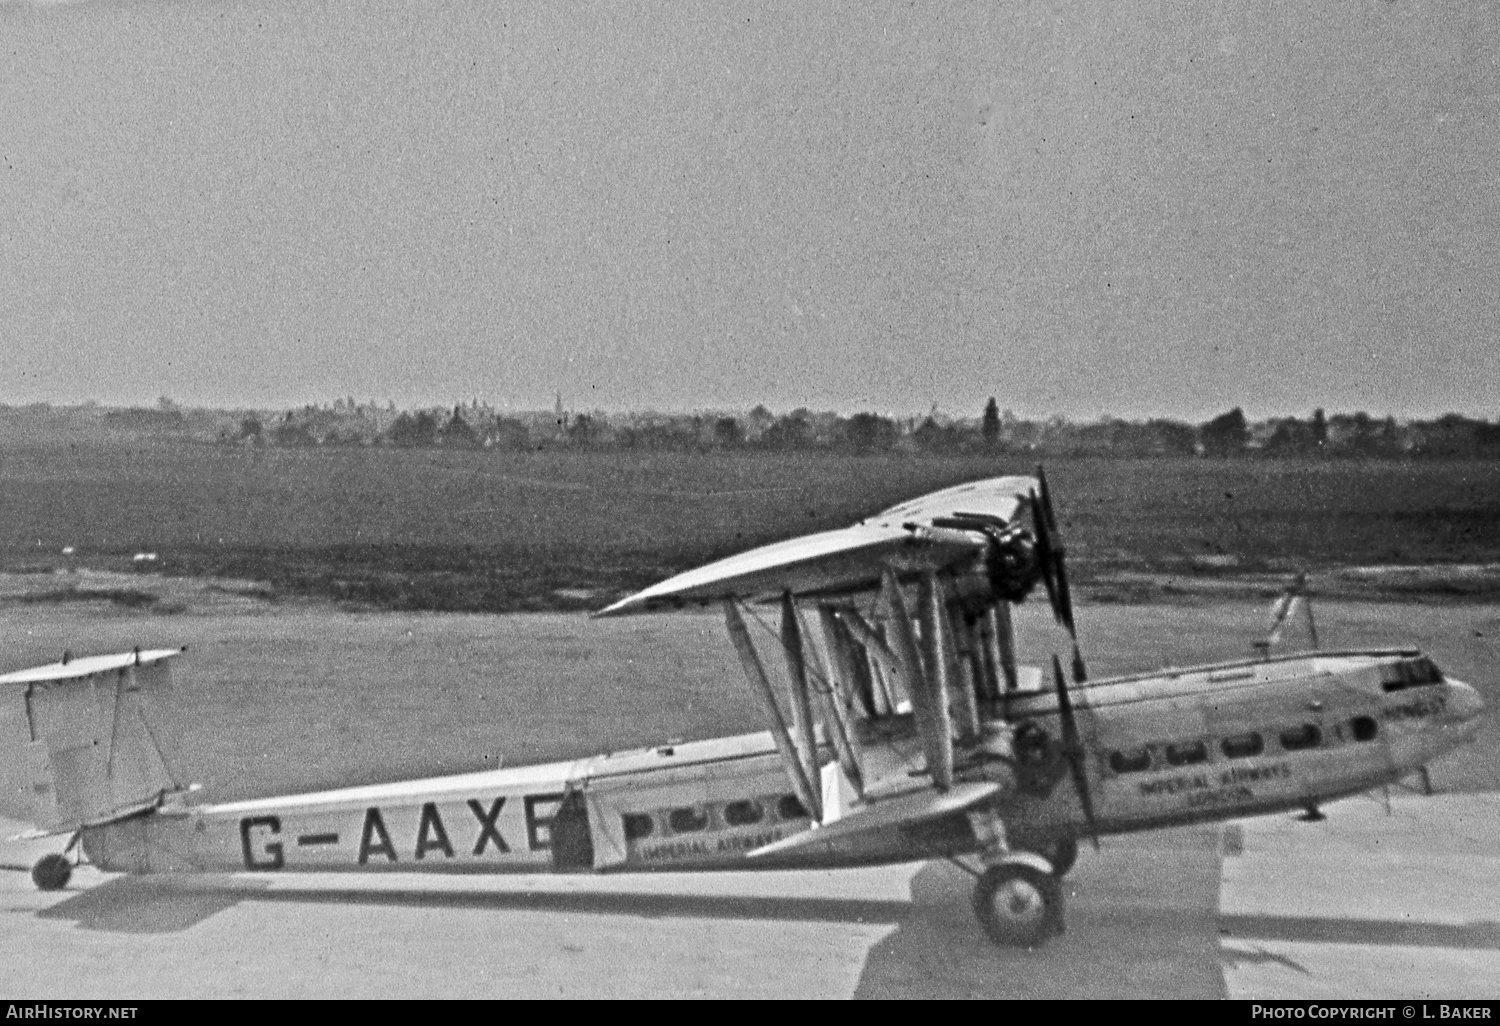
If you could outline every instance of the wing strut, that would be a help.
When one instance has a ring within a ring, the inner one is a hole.
[[[891,671],[889,667],[894,664],[882,664],[872,658],[867,650],[863,650],[864,664],[871,676],[872,684],[871,690],[877,701],[877,715],[891,715],[896,713],[899,704]]]
[[[892,675],[899,676],[902,672],[899,660],[882,636],[855,610],[840,610],[838,614],[840,621],[849,628],[855,640],[861,645],[880,675],[875,683],[888,713],[896,712],[897,700],[891,690],[890,679]]]
[[[937,615],[950,684],[949,696],[955,713],[960,738],[973,741],[981,733],[976,688],[979,678],[970,671],[972,665],[964,655],[965,647],[959,644],[960,631],[967,638],[967,631],[961,612],[950,609],[941,581],[934,577],[933,585],[937,608]]]
[[[857,640],[853,630],[843,617],[855,614],[851,611],[836,611],[823,605],[822,615],[827,618],[825,625],[834,641],[834,650],[840,660],[840,667],[853,691],[858,697],[864,712],[870,717],[886,715],[894,711],[894,704],[883,672],[863,643]]]
[[[938,686],[946,675],[939,670],[930,675],[924,672],[921,650],[916,639],[911,617],[894,574],[886,569],[882,579],[883,594],[891,612],[890,623],[895,644],[894,649],[911,693],[913,709],[926,751],[928,769],[937,788],[945,792],[952,788],[954,761],[946,691],[939,692]],[[934,641],[938,632],[932,631]]]
[[[819,619],[830,661],[830,672],[833,683],[842,691],[846,706],[857,698],[859,705],[868,717],[878,714],[873,688],[873,680],[866,674],[862,676],[856,667],[856,660],[859,654],[855,649],[845,627],[830,607],[825,604],[819,604]]]
[[[920,614],[924,672],[922,681],[932,721],[932,736],[928,744],[936,756],[936,771],[933,778],[942,791],[952,787],[953,758],[953,726],[950,706],[952,694],[949,652],[943,628],[945,613],[941,587],[933,574],[924,575],[920,591]]]
[[[863,775],[856,738],[850,724],[847,704],[848,689],[842,685],[842,668],[836,672],[832,665],[825,667],[821,666],[815,649],[809,646],[808,651],[820,671],[814,675],[825,683],[818,689],[824,700],[826,732],[832,742],[842,770],[859,795],[863,797]],[[826,621],[820,621],[830,664],[839,663],[835,653],[835,641],[828,632]],[[796,612],[803,638],[810,636],[811,632],[802,617],[802,611],[799,607]]]
[[[981,622],[977,615],[966,613],[955,613],[951,620],[957,639],[957,652],[959,663],[965,674],[966,685],[973,695],[977,706],[979,700],[993,700],[999,697],[991,672],[992,668],[984,656]]]
[[[763,706],[772,735],[792,785],[804,807],[821,823],[821,793],[814,789],[781,712],[762,664],[734,599],[725,599],[723,603],[727,630],[738,653],[748,680]]]
[[[1006,693],[1015,692],[1019,687],[1013,616],[1010,604],[1005,602],[993,604],[986,612],[987,641],[992,645],[992,655],[997,659],[1003,676]]]
[[[811,784],[819,779],[818,750],[801,626],[790,591],[784,591],[782,597],[781,641],[792,693],[793,726],[803,772]],[[821,823],[821,808],[809,805],[809,809]]]

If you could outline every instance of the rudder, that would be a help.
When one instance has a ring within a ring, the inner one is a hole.
[[[0,815],[33,823],[44,833],[61,833],[127,816],[158,804],[164,795],[182,789],[168,762],[171,715],[169,658],[182,652],[180,648],[76,659],[0,676]]]

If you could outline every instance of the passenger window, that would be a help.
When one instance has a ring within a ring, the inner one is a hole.
[[[752,800],[741,800],[727,804],[724,809],[724,821],[731,826],[742,826],[754,824],[760,822],[764,816],[764,810],[760,803]]]
[[[1251,757],[1261,754],[1263,750],[1263,739],[1259,733],[1252,732],[1225,738],[1220,745],[1224,755],[1231,758],[1242,758]]]
[[[1166,746],[1166,758],[1171,766],[1184,766],[1207,761],[1208,755],[1206,743],[1202,741],[1198,741],[1190,743]]]
[[[1282,747],[1288,751],[1294,751],[1315,748],[1321,743],[1322,736],[1319,728],[1312,724],[1304,724],[1303,726],[1280,732],[1279,739]]]
[[[639,840],[649,837],[654,831],[654,822],[651,816],[647,814],[625,814],[623,818],[624,833],[627,840]]]
[[[1356,741],[1363,742],[1374,740],[1378,733],[1378,724],[1374,718],[1366,716],[1358,716],[1350,719],[1350,725],[1353,736]]]
[[[693,807],[673,809],[668,815],[668,823],[673,832],[680,833],[702,831],[707,827],[708,819],[706,810]]]
[[[808,818],[808,814],[800,800],[795,795],[784,795],[779,800],[777,804],[778,817],[783,820],[791,820]]]
[[[1111,769],[1120,774],[1145,771],[1150,768],[1151,762],[1150,749],[1142,748],[1128,753],[1116,751],[1111,752],[1108,759]]]

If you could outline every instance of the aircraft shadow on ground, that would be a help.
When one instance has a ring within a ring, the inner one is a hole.
[[[1277,942],[1482,949],[1500,949],[1500,923],[1485,921],[1455,924],[1293,916],[1220,914],[1219,907],[1222,873],[1219,831],[1190,829],[1106,839],[1102,853],[1085,852],[1068,878],[1068,932],[1036,950],[1003,949],[990,944],[970,912],[971,879],[948,863],[934,862],[921,869],[912,880],[913,909],[890,935],[869,949],[856,997],[1103,998],[1221,998],[1227,996],[1224,971],[1253,963],[1275,963],[1305,975],[1308,970],[1284,954],[1263,949],[1257,942]]]
[[[1171,861],[1156,861],[1138,851],[1113,852],[1107,847],[1102,855],[1087,854],[1068,878],[1068,932],[1033,950],[997,947],[983,931],[971,910],[972,879],[948,863],[929,863],[912,881],[913,913],[889,936],[871,948],[855,996],[863,998],[1223,998],[1225,990],[1217,940],[1218,859],[1216,853],[1202,849],[1174,854]]]
[[[1282,954],[1261,950],[1256,941],[1299,941],[1500,950],[1500,923],[1441,924],[1258,915],[1221,915],[1217,906],[1222,866],[1214,834],[1174,831],[1144,839],[1106,840],[1103,853],[1086,852],[1068,879],[1068,933],[1033,951],[998,948],[989,941],[970,911],[971,879],[947,862],[929,863],[911,879],[911,901],[575,890],[525,890],[389,888],[272,886],[273,880],[238,877],[121,877],[108,880],[36,913],[39,918],[75,922],[80,929],[125,934],[179,933],[240,904],[317,905],[629,916],[650,919],[742,920],[887,925],[893,929],[867,951],[854,997],[1101,997],[1224,997],[1224,970],[1269,960],[1301,973],[1306,970]]]
[[[1066,880],[1067,932],[1032,950],[997,947],[988,939],[971,910],[973,879],[950,864],[937,861],[926,866],[912,879],[913,912],[869,951],[856,997],[1097,998],[1221,998],[1226,996],[1218,919],[1222,864],[1219,830],[1191,828],[1105,839],[1101,852],[1085,850]]]
[[[241,903],[318,904],[444,909],[547,912],[634,916],[644,918],[686,918],[843,923],[897,923],[912,911],[906,901],[824,898],[567,891],[484,891],[407,889],[307,888],[270,889],[270,881],[223,878],[121,877],[91,888],[37,913],[39,918],[75,921],[83,929],[125,933],[166,933],[182,931]]]
[[[220,888],[198,881],[192,886],[182,886],[179,881],[169,878],[126,877],[113,879],[80,892],[37,913],[37,918],[73,921],[82,929],[116,933],[154,934],[180,932],[238,904],[269,884],[263,881],[227,882]]]
[[[354,905],[573,913],[634,916],[644,918],[685,918],[842,923],[895,923],[910,912],[910,905],[903,901],[816,898],[601,892],[427,892],[419,889],[364,891],[294,889],[262,891],[245,897],[248,901],[300,903],[311,902]]]
[[[1262,915],[1226,915],[1221,917],[1221,930],[1225,937],[1246,940],[1306,942],[1311,943],[1500,950],[1500,921],[1477,921],[1459,924],[1407,921]]]
[[[948,863],[930,863],[912,877],[911,900],[648,893],[580,889],[556,890],[471,888],[410,886],[361,888],[355,880],[330,886],[235,876],[114,878],[37,913],[40,918],[73,921],[82,929],[126,934],[179,933],[240,904],[313,905],[567,913],[661,918],[874,924],[893,928],[866,953],[855,997],[1221,997],[1225,994],[1219,940],[1218,896],[1221,864],[1216,834],[1173,831],[1139,840],[1107,841],[1103,853],[1087,852],[1069,878],[1069,932],[1035,951],[997,948],[985,935],[970,910],[972,879]]]

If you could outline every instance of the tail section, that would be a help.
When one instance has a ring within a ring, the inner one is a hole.
[[[128,816],[158,804],[164,795],[183,789],[171,769],[170,756],[175,737],[168,659],[183,650],[167,649],[74,659],[0,676],[0,815],[36,824],[41,833],[65,833]]]

